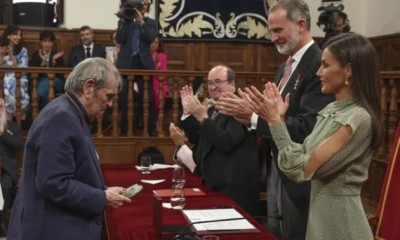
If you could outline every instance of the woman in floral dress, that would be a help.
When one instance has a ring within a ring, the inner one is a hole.
[[[6,67],[28,67],[28,63],[29,61],[27,49],[21,45],[22,33],[20,28],[16,26],[10,24],[4,31],[0,38],[0,62],[1,66]],[[4,78],[3,82],[4,96],[6,107],[7,112],[15,115],[16,111],[16,76],[14,72],[6,72]],[[26,117],[26,111],[27,111],[30,98],[28,92],[28,79],[26,73],[22,73],[20,79],[21,100],[21,104],[22,118]]]

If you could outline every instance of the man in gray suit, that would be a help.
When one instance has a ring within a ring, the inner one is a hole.
[[[285,123],[293,141],[302,143],[307,135],[311,132],[316,121],[316,116],[318,112],[334,99],[332,95],[325,95],[321,93],[321,83],[316,73],[321,63],[321,51],[312,38],[310,31],[310,15],[308,5],[301,0],[281,0],[269,9],[268,22],[271,39],[280,53],[289,56],[288,61],[280,66],[276,73],[274,81],[279,88],[282,96],[290,95],[289,107],[285,116]],[[308,215],[310,192],[310,182],[298,184],[293,182],[282,173],[277,166],[276,157],[278,151],[273,141],[267,123],[251,112],[249,105],[244,94],[242,94],[243,99],[230,95],[225,96],[216,104],[221,113],[232,116],[244,123],[248,124],[257,129],[258,135],[263,137],[267,155],[267,195],[268,223],[266,227],[280,239],[297,240],[305,239]]]
[[[3,211],[0,211],[0,237],[7,235],[5,223],[7,222],[5,211],[11,207],[11,203],[14,196],[15,191],[15,187],[18,179],[18,165],[16,159],[16,151],[23,149],[25,141],[21,136],[21,131],[20,126],[16,123],[9,120],[12,116],[6,113],[5,108],[4,99],[0,98],[0,155],[1,177],[1,185],[4,202]]]

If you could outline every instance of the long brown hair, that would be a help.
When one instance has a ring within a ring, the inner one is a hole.
[[[352,95],[359,103],[363,107],[367,110],[371,117],[372,133],[371,147],[375,148],[379,146],[382,136],[382,128],[379,85],[379,65],[377,55],[375,49],[368,39],[359,34],[353,33],[345,33],[331,38],[324,44],[324,48],[328,49],[335,57],[343,67],[351,63],[352,73],[349,83],[351,87]]]

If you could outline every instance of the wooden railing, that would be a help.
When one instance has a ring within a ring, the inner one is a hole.
[[[143,76],[144,80],[144,101],[143,114],[144,129],[147,129],[148,109],[149,100],[147,95],[148,81],[152,75],[162,76],[159,81],[167,81],[173,102],[172,106],[171,120],[176,123],[180,115],[179,105],[180,101],[179,96],[179,90],[184,85],[191,85],[196,77],[201,77],[205,83],[207,76],[207,72],[203,71],[160,71],[138,70],[120,70],[121,75],[128,76],[129,91],[128,94],[128,137],[133,137],[133,118],[139,116],[134,116],[133,105],[135,101],[133,91],[133,83],[136,76]],[[376,151],[376,157],[384,159],[387,154],[392,143],[397,124],[400,118],[399,106],[400,102],[399,98],[400,84],[400,71],[391,72],[381,72],[381,93],[382,119],[384,126],[384,140],[381,147]],[[53,86],[56,73],[64,74],[66,80],[71,70],[70,68],[30,68],[0,68],[0,96],[3,97],[3,81],[4,73],[10,71],[15,72],[17,77],[16,100],[16,121],[21,124],[21,107],[20,100],[21,96],[19,79],[22,73],[29,73],[30,77],[29,81],[32,89],[31,98],[31,112],[33,121],[39,113],[39,99],[37,91],[38,79],[38,74],[44,72],[48,74],[49,80],[49,99],[51,100],[56,97]],[[253,73],[249,72],[238,72],[236,75],[236,85],[241,88],[245,86],[252,85],[262,88],[264,83],[273,80],[274,73],[268,72]],[[105,134],[103,131],[102,121],[101,116],[98,120],[98,130],[95,136],[100,138],[110,136],[115,137],[119,136],[118,125],[119,127],[118,104],[118,97],[114,101],[112,113],[112,129],[111,133]],[[164,107],[165,100],[160,89],[159,100],[159,112],[157,117],[158,127],[158,137],[165,137],[165,131],[163,124],[166,113]],[[204,97],[207,97],[207,85],[203,84]],[[147,131],[143,131],[143,136],[147,136]]]
[[[172,101],[172,112],[169,113],[171,120],[177,124],[180,112],[179,107],[179,91],[183,85],[191,85],[196,77],[200,77],[203,81],[206,81],[208,72],[202,71],[160,71],[138,70],[120,70],[121,75],[128,77],[128,132],[127,136],[131,137],[135,136],[133,132],[133,119],[139,116],[134,116],[133,108],[135,101],[133,91],[133,85],[135,76],[143,76],[144,80],[143,118],[143,129],[147,129],[149,116],[148,109],[149,100],[148,97],[148,81],[152,75],[164,76],[160,78],[160,88],[163,86],[162,81],[167,81],[168,83]],[[30,73],[29,81],[32,90],[31,95],[31,113],[33,121],[39,113],[39,99],[37,90],[38,82],[38,75],[44,72],[48,74],[49,80],[49,101],[56,97],[53,86],[54,82],[55,74],[64,74],[66,80],[71,70],[70,68],[44,68],[30,67],[28,68],[0,68],[0,95],[2,98],[4,94],[3,87],[3,78],[5,72],[15,72],[17,80],[16,97],[16,119],[17,123],[21,124],[21,107],[20,100],[21,96],[20,87],[20,81],[21,73]],[[261,72],[263,73],[241,72],[236,74],[236,83],[237,87],[242,87],[250,85],[254,85],[261,88],[262,84],[273,79],[273,73]],[[97,132],[94,136],[100,138],[109,136],[114,137],[118,137],[120,132],[118,128],[119,122],[118,98],[115,98],[112,111],[112,129],[110,133],[104,133],[102,124],[103,120],[100,116],[97,122]],[[165,100],[162,93],[162,89],[160,89],[159,100],[159,112],[157,118],[158,125],[157,127],[158,137],[165,137],[164,120],[166,113],[164,107]],[[204,97],[207,97],[207,85],[203,84]],[[147,130],[142,132],[141,136],[146,137],[148,136]]]
[[[381,97],[382,119],[384,127],[384,138],[382,144],[376,153],[376,157],[381,159],[387,161],[386,157],[392,145],[395,133],[400,117],[399,107],[400,103],[399,95],[400,89],[400,72],[396,71],[392,71],[390,72],[381,72]]]

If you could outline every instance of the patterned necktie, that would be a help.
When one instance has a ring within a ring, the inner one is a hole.
[[[91,56],[91,50],[90,52],[91,48],[90,47],[86,47],[86,58],[90,58]]]
[[[285,68],[284,69],[284,73],[282,78],[278,86],[279,90],[282,90],[284,88],[288,81],[292,70],[292,65],[294,61],[294,60],[290,55],[286,62]]]
[[[212,120],[215,119],[219,112],[217,109],[215,109],[212,114],[211,118]]]
[[[135,22],[134,25],[134,29],[132,39],[132,43],[131,47],[132,49],[133,55],[135,55],[139,53],[139,41],[140,29],[139,24]]]

